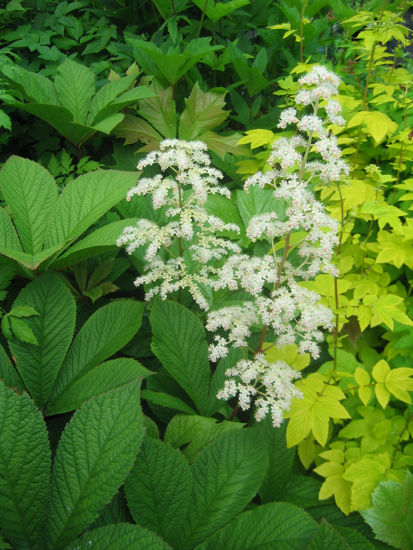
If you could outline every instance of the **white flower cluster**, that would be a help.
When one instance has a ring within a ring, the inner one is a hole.
[[[252,241],[266,239],[273,254],[251,258],[243,254],[230,256],[218,271],[215,287],[247,291],[250,296],[243,305],[226,307],[209,313],[206,328],[216,333],[209,349],[211,360],[215,361],[226,356],[231,347],[247,347],[254,327],[267,327],[275,336],[277,346],[297,343],[300,353],[309,352],[316,359],[320,354],[319,344],[323,339],[322,329],[331,330],[333,326],[333,312],[320,303],[320,295],[301,286],[299,281],[311,279],[320,273],[338,274],[332,259],[337,242],[338,223],[326,214],[324,207],[316,198],[307,185],[316,178],[325,182],[339,182],[348,172],[348,167],[342,159],[336,137],[328,135],[326,126],[331,123],[342,124],[340,103],[330,98],[338,93],[339,78],[324,67],[315,67],[299,80],[300,88],[295,101],[298,108],[290,107],[281,113],[278,127],[284,129],[290,124],[295,124],[299,133],[290,138],[281,137],[275,141],[268,163],[272,168],[265,173],[259,172],[246,180],[244,188],[247,193],[251,185],[263,188],[273,187],[274,197],[285,205],[283,212],[269,212],[252,216],[245,233]],[[229,378],[218,396],[226,399],[237,395],[242,409],[248,408],[253,398],[256,405],[256,418],[260,419],[271,411],[274,425],[278,426],[282,420],[282,410],[288,410],[291,397],[298,394],[291,381],[298,376],[288,365],[268,364],[262,354],[256,353],[253,359],[240,361],[234,368],[227,371]],[[283,255],[275,253],[275,244],[283,239],[285,243]],[[295,256],[294,263],[290,258],[291,251]],[[319,114],[324,109],[323,119]]]
[[[138,181],[136,186],[129,191],[127,197],[128,201],[135,195],[152,195],[154,210],[166,206],[166,216],[172,220],[163,226],[159,226],[151,220],[141,218],[134,227],[126,227],[117,241],[117,246],[125,246],[128,254],[132,254],[138,247],[145,247],[146,272],[135,280],[135,285],[149,285],[145,296],[148,301],[157,294],[164,299],[170,294],[181,289],[186,289],[202,309],[208,309],[208,304],[200,289],[202,285],[212,286],[211,276],[216,272],[213,262],[229,255],[240,252],[239,246],[231,240],[217,236],[222,231],[239,231],[239,227],[233,224],[224,223],[220,218],[207,214],[204,205],[209,194],[219,194],[230,197],[230,190],[218,184],[223,174],[211,166],[206,145],[198,141],[188,142],[168,139],[160,143],[160,150],[149,153],[138,165],[138,170],[158,163],[162,173],[150,178],[143,178]],[[179,252],[174,254],[170,246],[179,241]],[[163,248],[170,256],[166,261],[160,253]]]
[[[255,406],[255,419],[260,422],[267,414],[271,414],[274,427],[279,427],[283,421],[283,411],[288,411],[293,397],[302,397],[301,392],[294,387],[293,380],[300,378],[300,374],[284,362],[268,363],[263,353],[257,353],[252,360],[241,360],[233,367],[226,371],[227,379],[224,384],[224,388],[217,394],[218,398],[227,400],[238,395],[239,404],[242,410],[246,410],[250,407],[253,399]]]
[[[277,204],[277,210],[251,216],[245,235],[252,241],[267,240],[269,253],[253,256],[243,252],[237,243],[220,235],[224,231],[239,232],[239,228],[207,213],[204,206],[209,194],[217,193],[230,197],[228,189],[218,183],[223,175],[211,166],[204,143],[166,140],[160,144],[160,150],[149,153],[138,165],[139,169],[158,164],[162,173],[150,178],[141,178],[127,196],[152,194],[153,208],[164,208],[169,222],[160,227],[151,220],[142,219],[133,227],[127,227],[117,242],[131,254],[137,247],[144,247],[146,265],[145,272],[135,280],[135,285],[146,285],[146,300],[158,294],[162,299],[181,289],[187,290],[202,309],[209,310],[203,289],[239,291],[236,304],[208,312],[206,327],[213,335],[209,349],[210,359],[215,362],[228,355],[229,348],[243,348],[244,358],[226,372],[227,379],[217,397],[227,399],[237,396],[241,409],[248,409],[254,400],[257,421],[271,413],[274,426],[281,425],[284,411],[289,409],[292,397],[301,397],[293,382],[301,375],[284,362],[268,363],[261,349],[266,331],[275,345],[297,344],[300,353],[310,353],[314,359],[319,356],[323,331],[333,329],[333,313],[320,303],[320,296],[302,286],[301,282],[314,278],[318,273],[338,274],[332,259],[337,242],[338,223],[330,218],[309,187],[310,182],[338,182],[349,172],[335,137],[328,134],[326,125],[343,123],[340,104],[331,98],[337,94],[340,79],[324,67],[315,67],[299,80],[300,88],[295,99],[295,106],[287,108],[280,116],[279,129],[294,124],[298,132],[292,138],[281,137],[275,141],[269,160],[270,169],[264,173],[258,172],[246,180],[244,188],[246,192],[253,186],[272,188]],[[254,351],[250,346],[252,336],[261,330],[260,346]]]

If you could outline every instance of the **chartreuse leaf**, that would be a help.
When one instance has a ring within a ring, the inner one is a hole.
[[[186,308],[174,302],[158,300],[154,305],[150,317],[153,333],[152,349],[169,373],[187,393],[191,397],[199,412],[206,414],[208,407],[208,394],[210,379],[210,373],[208,353],[208,347],[203,326],[198,317]]]
[[[397,128],[397,124],[385,114],[378,111],[361,111],[354,115],[347,124],[348,129],[355,126],[365,126],[368,134],[374,139],[376,145],[380,144],[385,138],[387,136],[393,135]]]
[[[247,130],[244,137],[239,140],[239,144],[250,144],[251,149],[257,148],[263,146],[271,145],[273,142],[275,137],[273,132],[269,130],[263,129],[254,129],[252,130]]]
[[[75,539],[97,516],[102,507],[109,502],[125,479],[135,460],[144,432],[142,415],[139,402],[139,382],[133,382],[87,401],[74,415],[62,434],[57,450],[52,475],[52,483],[48,514],[47,534],[48,548],[57,550],[64,547]]]
[[[410,472],[406,472],[406,476],[402,484],[394,481],[382,481],[375,490],[372,496],[372,507],[360,513],[373,530],[377,539],[403,550],[410,550],[413,546],[413,476]]]
[[[41,540],[43,536],[46,507],[49,490],[51,456],[46,426],[41,414],[27,394],[17,395],[13,390],[9,389],[0,380],[0,531],[17,549],[33,548],[37,549],[42,547]]]
[[[193,461],[197,454],[207,445],[225,433],[242,429],[244,424],[228,421],[218,422],[216,418],[203,417],[191,414],[191,416],[187,415],[175,415],[169,423],[164,437],[165,441],[170,444],[175,448],[182,448],[183,453],[189,461]]]
[[[190,549],[225,524],[242,511],[257,492],[265,475],[268,462],[266,451],[260,433],[253,429],[245,429],[225,434],[202,450],[193,463],[192,467],[193,481],[193,491],[186,523],[182,527],[180,548]]]
[[[79,378],[64,391],[53,405],[49,407],[47,413],[53,415],[74,410],[78,408],[89,399],[100,394],[124,385],[132,381],[141,378],[141,380],[152,373],[144,367],[137,361],[131,358],[119,358],[109,361],[107,361],[96,366]]]
[[[88,550],[95,548],[98,550],[124,550],[128,549],[155,550],[167,550],[172,548],[155,534],[137,525],[133,525],[125,523],[119,523],[121,524],[104,526],[88,532],[71,544],[66,547],[65,550]]]
[[[371,322],[371,326],[374,327],[383,323],[393,330],[395,320],[403,324],[412,326],[413,324],[411,320],[401,308],[403,301],[403,297],[393,294],[388,294],[380,297],[368,295],[364,297],[363,304],[372,307],[373,313]]]
[[[358,395],[363,404],[366,406],[370,400],[372,392],[370,374],[364,369],[358,366],[355,371],[354,376],[355,380],[359,387],[358,390]]]
[[[0,173],[0,189],[10,209],[24,251],[29,254],[35,254],[41,252],[43,247],[47,226],[58,197],[57,187],[51,174],[39,164],[24,158],[12,156],[4,165]],[[2,244],[7,246],[7,242]]]
[[[376,384],[374,388],[376,396],[380,404],[384,408],[386,408],[391,394],[401,401],[411,404],[411,398],[409,392],[413,390],[413,381],[411,377],[413,376],[413,369],[406,367],[391,369],[388,363],[384,360],[380,360],[373,368],[372,373],[373,377],[376,381]]]
[[[327,377],[317,373],[312,373],[303,380],[301,380],[296,384],[297,388],[303,392],[303,399],[294,399],[288,414],[290,420],[287,429],[287,444],[289,448],[300,443],[311,432],[319,443],[324,446],[327,441],[329,425],[330,419],[351,418],[347,411],[340,402],[346,397],[340,388],[327,384]]]
[[[302,550],[307,547],[318,528],[317,523],[303,510],[289,503],[278,502],[261,505],[250,511],[242,513],[222,529],[217,531],[194,550],[216,550],[220,549],[243,550]]]
[[[49,222],[45,243],[48,248],[60,243],[71,241],[78,237],[105,213],[125,197],[126,193],[136,182],[136,175],[132,172],[98,170],[83,175],[69,183],[60,196]]]
[[[138,524],[157,533],[174,546],[177,540],[188,510],[192,488],[192,477],[190,468],[187,461],[179,450],[175,450],[166,443],[149,438],[146,438],[134,466],[125,483],[125,491],[129,508],[133,517]]]
[[[118,300],[110,303],[96,311],[87,321],[80,330],[72,344],[60,370],[51,394],[49,406],[52,411],[63,394],[80,379],[103,361],[118,351],[131,340],[140,327],[144,308],[144,303],[128,300]]]
[[[389,455],[384,453],[373,455],[363,456],[358,460],[349,465],[343,474],[343,478],[348,481],[352,482],[351,493],[351,506],[352,510],[365,510],[371,506],[371,496],[378,483],[385,479],[386,471],[391,467],[391,459]]]
[[[266,445],[269,458],[269,466],[259,493],[262,502],[269,502],[279,500],[284,500],[285,488],[291,474],[292,467],[295,456],[295,449],[288,449],[286,446],[285,436],[286,430],[286,424],[284,424],[278,429],[274,429],[269,416],[260,423],[259,427]]]
[[[37,405],[41,408],[45,407],[59,370],[72,340],[75,324],[76,307],[74,298],[62,280],[52,271],[37,278],[26,286],[20,293],[14,303],[13,308],[25,306],[31,306],[40,314],[25,320],[37,340],[37,345],[27,345],[16,340],[10,341],[10,348],[13,355],[16,359],[18,370],[26,386]]]
[[[320,501],[334,496],[336,504],[345,514],[349,514],[351,510],[351,482],[344,479],[343,477],[345,457],[343,442],[336,442],[332,444],[332,448],[319,454],[320,457],[327,461],[313,470],[318,474],[326,478],[320,489],[319,495]]]

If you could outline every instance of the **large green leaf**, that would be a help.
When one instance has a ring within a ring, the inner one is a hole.
[[[83,403],[92,397],[124,385],[139,378],[144,378],[152,373],[135,360],[130,358],[119,358],[102,363],[94,367],[84,375],[76,379],[74,383],[68,386],[53,404],[48,407],[48,414],[53,415],[73,410],[80,407]]]
[[[101,120],[108,114],[112,114],[110,110],[108,109],[111,104],[118,96],[120,94],[126,91],[133,83],[135,79],[134,75],[130,75],[116,80],[105,85],[100,88],[91,101],[87,122],[90,126],[95,122]]]
[[[208,407],[208,395],[210,376],[208,349],[203,325],[197,316],[184,307],[174,302],[159,300],[154,304],[150,318],[153,331],[152,349],[169,373],[180,385],[191,398],[201,414],[205,414]]]
[[[155,97],[143,100],[140,104],[139,109],[139,114],[157,130],[161,134],[166,138],[176,138],[177,132],[177,119],[175,103],[173,96],[172,87],[164,88],[155,80],[151,87]]]
[[[111,525],[105,526],[86,533],[80,538],[73,543],[67,546],[65,550],[89,550],[94,547],[97,550],[167,550],[172,548],[155,534],[137,525],[124,524]]]
[[[125,483],[125,491],[129,507],[133,517],[138,524],[158,533],[167,541],[174,545],[184,520],[188,509],[192,485],[192,478],[190,468],[187,461],[179,451],[174,449],[167,444],[150,438],[146,438],[141,451],[130,474]]]
[[[46,237],[46,246],[50,247],[58,243],[69,242],[78,237],[89,227],[111,208],[124,198],[128,190],[136,184],[137,176],[134,172],[111,171],[99,170],[82,175],[68,184],[60,196],[55,209],[50,220]]]
[[[23,95],[26,100],[39,103],[58,105],[58,99],[55,88],[49,79],[40,74],[29,71],[17,65],[12,65],[4,64],[2,71],[8,81],[14,84],[15,88],[19,93],[19,95]]]
[[[44,532],[45,509],[49,491],[49,483],[51,460],[50,449],[46,427],[41,414],[27,394],[17,395],[13,390],[9,389],[0,380],[0,529],[2,533],[14,546],[17,550],[36,549],[41,547],[40,541]]]
[[[343,536],[339,533],[327,522],[323,520],[317,532],[311,541],[310,545],[308,546],[308,550],[329,550],[333,548],[336,550],[352,550],[352,547],[348,544]]]
[[[267,455],[260,434],[253,429],[246,429],[225,434],[216,440],[204,449],[195,460],[192,467],[193,479],[193,491],[187,521],[182,530],[181,545],[182,549],[191,549],[242,511],[258,491],[267,468]],[[214,548],[228,548],[219,545]]]
[[[13,224],[9,216],[6,212],[4,208],[0,208],[0,241],[5,249],[14,249],[20,251],[22,251],[21,245],[17,234]]]
[[[284,201],[275,199],[273,196],[273,192],[269,189],[263,189],[252,185],[247,192],[243,190],[238,190],[236,193],[236,201],[240,215],[246,227],[247,226],[251,218],[255,215],[276,211],[283,220],[284,205]]]
[[[144,432],[142,415],[139,403],[138,383],[134,382],[92,399],[76,412],[62,434],[57,450],[53,470],[47,530],[48,548],[55,550],[62,548],[75,539],[97,516],[102,507],[109,502],[124,480],[131,468],[137,454]]]
[[[76,308],[74,298],[59,276],[51,271],[37,278],[26,286],[20,293],[12,306],[30,305],[40,314],[25,320],[37,339],[38,345],[25,344],[16,340],[10,342],[10,348],[16,360],[19,372],[26,386],[37,405],[41,408],[45,407],[56,378],[72,339],[75,326]]]
[[[103,226],[90,233],[84,238],[76,243],[61,255],[58,259],[53,262],[53,267],[60,270],[95,255],[117,248],[116,242],[126,226],[135,226],[138,218],[119,220]]]
[[[410,550],[413,546],[413,474],[406,472],[406,476],[404,482],[400,483],[393,481],[382,481],[375,490],[372,496],[373,506],[369,509],[361,512],[362,516],[374,531],[376,538],[393,546],[405,550]]]
[[[259,492],[262,502],[269,502],[273,501],[284,500],[285,487],[290,477],[294,459],[296,452],[295,448],[288,449],[286,445],[286,426],[285,422],[279,429],[274,429],[270,417],[268,417],[260,423],[259,429],[262,433],[267,447],[269,458],[269,467]]]
[[[220,422],[215,418],[204,417],[195,415],[182,414],[174,416],[168,425],[163,439],[175,448],[182,448],[182,452],[191,463],[201,450],[207,445],[225,433],[242,429],[244,424],[237,422],[224,421]]]
[[[191,415],[195,415],[196,414],[194,410],[182,400],[175,396],[170,395],[163,392],[147,390],[142,390],[141,395],[142,399],[154,404]]]
[[[12,388],[16,390],[20,393],[24,387],[23,383],[16,370],[9,359],[3,347],[0,344],[0,380],[2,380],[7,387]]]
[[[219,549],[242,550],[304,550],[317,531],[318,526],[311,516],[299,508],[291,504],[279,502],[266,504],[249,511],[243,513],[222,529],[215,533],[202,544],[196,547],[196,550],[215,550]]]
[[[211,130],[225,121],[230,112],[224,110],[225,103],[224,94],[218,94],[210,92],[202,92],[197,82],[194,86],[190,95],[186,101],[186,106],[180,118],[179,133],[180,139],[189,140],[195,139],[207,130]]]
[[[40,165],[32,161],[13,155],[4,165],[0,173],[0,189],[11,211],[24,251],[30,254],[36,254],[42,250],[44,240],[48,222],[57,200],[58,194],[56,185],[50,173]]]
[[[1,254],[11,259],[15,260],[22,265],[33,271],[37,270],[40,265],[63,247],[63,243],[59,243],[51,247],[46,249],[36,254],[31,254],[25,253],[20,250],[13,249],[4,247],[0,245],[0,254]]]
[[[226,2],[221,2],[207,3],[203,0],[192,0],[193,3],[199,7],[214,24],[222,18],[243,6],[249,4],[251,0],[230,0]]]
[[[55,82],[55,89],[60,102],[65,107],[72,113],[74,122],[80,124],[85,124],[92,96],[95,92],[95,76],[93,71],[85,66],[68,59],[58,67]]]
[[[60,398],[69,388],[95,367],[118,351],[130,341],[140,327],[144,308],[144,303],[130,300],[119,300],[110,303],[96,311],[87,321],[77,335],[60,370],[50,397],[50,408],[53,409]]]

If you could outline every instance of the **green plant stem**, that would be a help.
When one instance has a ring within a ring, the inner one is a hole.
[[[394,185],[392,197],[392,205],[393,205],[395,201],[396,191],[396,187],[398,184],[400,179],[401,167],[403,158],[404,150],[404,141],[401,145],[399,157],[398,162],[396,181]],[[403,131],[407,130],[406,129],[407,121],[407,112],[406,107],[404,107],[403,114]],[[407,89],[404,94],[407,95]]]
[[[205,0],[205,3],[202,11],[202,15],[200,21],[197,33],[196,38],[199,38],[203,25],[204,20],[206,11],[208,5],[208,1],[210,0]]]
[[[300,23],[300,62],[303,63],[303,59],[304,41],[304,17],[307,0],[304,0],[303,3],[301,12]]]
[[[335,307],[336,311],[335,316],[335,326],[333,332],[334,344],[333,365],[333,369],[336,373],[337,365],[338,341],[339,327],[339,302],[338,281],[338,277],[334,277],[334,291]],[[341,251],[342,242],[344,230],[344,203],[343,198],[339,182],[337,185],[340,202],[340,224],[339,243],[337,247],[337,255],[339,255]]]

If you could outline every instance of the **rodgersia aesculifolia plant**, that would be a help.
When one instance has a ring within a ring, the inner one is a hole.
[[[339,78],[323,66],[317,66],[299,80],[300,88],[295,98],[295,106],[285,109],[281,114],[278,128],[283,129],[295,124],[296,132],[290,137],[279,137],[274,143],[266,171],[258,172],[246,180],[244,187],[246,194],[252,186],[273,189],[274,211],[253,215],[246,228],[246,234],[252,243],[260,241],[269,243],[264,255],[255,255],[232,240],[221,235],[224,230],[240,233],[240,228],[206,212],[205,204],[209,195],[218,193],[230,198],[230,191],[219,183],[223,175],[211,166],[205,143],[194,141],[166,140],[161,143],[160,150],[149,153],[137,166],[142,171],[146,166],[159,165],[160,173],[151,178],[141,178],[127,196],[151,194],[154,210],[165,206],[168,223],[161,226],[150,220],[142,219],[133,227],[127,227],[118,240],[118,246],[125,246],[129,254],[139,247],[145,248],[145,272],[135,280],[135,285],[145,285],[147,301],[157,295],[164,299],[174,292],[188,291],[201,309],[207,311],[206,329],[213,333],[209,351],[213,362],[228,355],[230,348],[242,348],[243,358],[226,371],[227,378],[217,397],[223,399],[238,397],[239,406],[244,410],[255,404],[255,419],[260,420],[270,413],[275,427],[280,425],[293,397],[301,397],[293,382],[301,375],[283,361],[268,362],[264,353],[269,347],[296,343],[300,353],[308,352],[317,359],[323,335],[322,329],[333,329],[333,312],[320,303],[320,296],[301,285],[302,281],[313,279],[318,273],[338,274],[332,259],[337,242],[338,223],[326,214],[323,204],[317,200],[310,188],[310,184],[324,182],[328,184],[340,181],[349,172],[336,140],[327,130],[328,125],[343,125],[340,104],[332,98],[338,93]],[[206,287],[213,290],[242,291],[237,297],[237,304],[211,310]],[[254,349],[251,343],[256,333],[260,334],[258,344]],[[263,347],[266,338],[271,338],[272,344]]]

